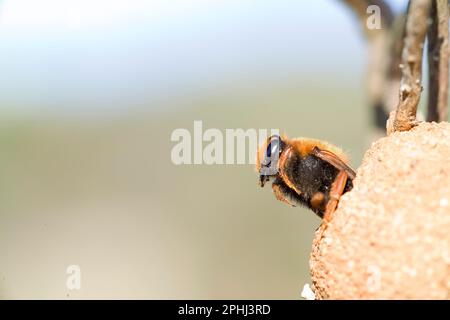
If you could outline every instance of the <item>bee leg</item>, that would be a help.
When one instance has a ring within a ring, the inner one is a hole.
[[[281,201],[291,206],[295,206],[295,204],[288,200],[286,196],[286,193],[283,191],[284,187],[282,184],[279,184],[275,181],[272,185],[273,192],[276,198]]]
[[[323,217],[323,222],[324,226],[321,229],[321,234],[320,238],[322,238],[323,234],[327,227],[329,222],[331,221],[332,215],[336,209],[340,198],[344,191],[348,177],[347,173],[344,171],[340,171],[336,177],[331,187],[329,194],[329,199],[326,205],[325,210]]]
[[[323,219],[325,222],[329,222],[333,213],[336,209],[340,198],[344,191],[346,184],[348,176],[345,171],[340,171],[336,177],[331,187],[329,194],[329,199],[326,206]]]

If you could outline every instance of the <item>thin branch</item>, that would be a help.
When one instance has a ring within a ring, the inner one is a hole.
[[[416,123],[416,115],[422,89],[421,81],[422,75],[422,59],[424,43],[427,30],[429,12],[431,5],[431,0],[411,0],[408,12],[404,42],[404,46],[402,54],[402,78],[400,86],[399,103],[393,119],[388,120],[388,132],[397,131],[406,131],[412,128]]]
[[[432,3],[431,14],[432,22],[428,32],[428,55],[429,77],[428,113],[427,121],[446,121],[448,116],[448,81],[449,71],[448,67],[449,49],[449,33],[448,29],[449,13],[449,9],[447,0],[437,0]]]

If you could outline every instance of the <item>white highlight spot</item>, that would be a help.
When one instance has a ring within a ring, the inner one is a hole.
[[[315,295],[311,288],[309,284],[305,284],[301,293],[301,297],[307,300],[315,300]]]

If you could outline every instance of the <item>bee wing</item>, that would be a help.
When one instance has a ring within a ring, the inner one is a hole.
[[[317,146],[313,148],[312,153],[319,158],[329,163],[339,170],[344,171],[348,174],[349,179],[354,179],[356,175],[355,171],[352,169],[338,157],[338,156],[331,152],[327,150],[323,150],[319,148]]]

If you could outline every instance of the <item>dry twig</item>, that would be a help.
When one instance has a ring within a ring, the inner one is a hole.
[[[448,42],[449,34],[448,28],[449,14],[449,8],[447,0],[438,0],[432,1],[431,16],[432,22],[428,32],[428,55],[429,77],[428,113],[427,121],[446,121],[448,116],[448,80],[449,72],[448,68],[449,46]]]
[[[427,31],[429,12],[431,5],[431,0],[411,0],[410,2],[406,24],[404,44],[402,55],[402,78],[400,88],[399,101],[396,112],[390,114],[395,117],[388,122],[388,133],[395,131],[405,131],[410,129],[416,125],[416,114],[422,89],[421,79],[422,75],[422,59],[424,42]]]

